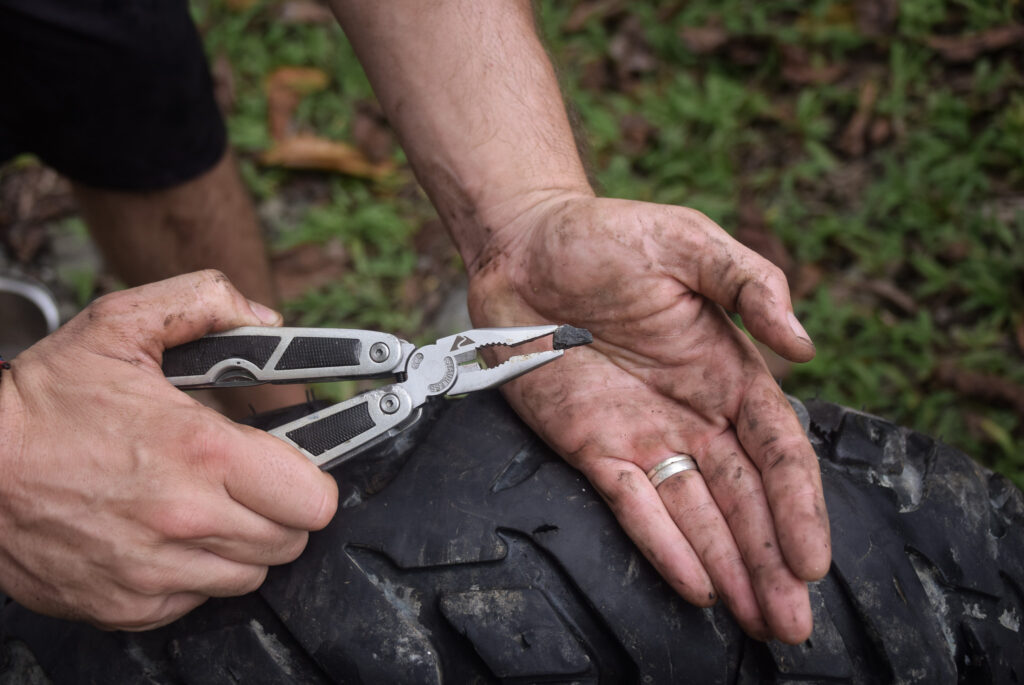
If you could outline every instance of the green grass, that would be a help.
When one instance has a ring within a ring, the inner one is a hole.
[[[593,17],[575,32],[563,29],[576,3],[540,2],[539,24],[562,76],[564,88],[586,131],[594,175],[604,194],[695,206],[731,231],[739,225],[741,202],[755,201],[767,227],[780,238],[801,274],[820,274],[795,307],[819,349],[815,361],[793,368],[783,385],[789,393],[852,405],[943,438],[1024,484],[1024,420],[1007,402],[962,393],[941,379],[940,364],[991,375],[1023,387],[1024,297],[1024,52],[1019,47],[985,54],[968,64],[951,64],[926,43],[931,34],[958,35],[1024,20],[1020,3],[984,3],[967,0],[905,0],[893,25],[879,35],[868,35],[858,26],[854,4],[837,0],[788,1],[693,0],[668,13],[655,1],[626,3],[622,15]],[[277,65],[319,66],[332,76],[329,88],[306,99],[298,112],[299,126],[338,140],[350,139],[354,104],[373,95],[340,30],[333,26],[283,26],[274,20],[274,3],[263,2],[244,12],[231,12],[215,0],[194,3],[211,54],[227,56],[234,68],[238,101],[230,120],[231,138],[242,154],[246,179],[258,198],[269,198],[291,184],[293,175],[254,164],[254,154],[268,146],[263,78]],[[325,201],[310,207],[301,220],[276,230],[276,247],[341,238],[352,254],[352,272],[333,287],[301,297],[287,308],[301,323],[358,325],[412,331],[423,325],[414,308],[396,308],[402,283],[414,269],[413,237],[429,211],[423,199],[392,185],[338,178]],[[635,22],[653,59],[652,68],[623,81],[593,79],[594,72],[614,73],[610,47],[627,21]],[[867,80],[878,86],[871,120],[887,131],[860,156],[851,157],[839,143]],[[786,54],[803,50],[811,66],[844,65],[844,74],[828,83],[796,83],[785,76]],[[684,27],[724,26],[730,44],[711,54],[695,55],[679,36]],[[645,145],[630,145],[623,138],[622,121],[640,116],[654,131]],[[879,294],[879,284],[902,294],[909,308]]]

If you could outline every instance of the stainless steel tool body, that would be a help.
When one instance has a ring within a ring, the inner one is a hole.
[[[330,380],[395,377],[397,382],[364,393],[269,431],[325,469],[406,428],[419,418],[423,404],[434,397],[454,396],[499,385],[561,357],[566,348],[591,341],[589,335],[567,326],[546,325],[521,327],[474,329],[440,339],[421,348],[387,333],[353,329],[246,327],[208,336],[164,352],[163,372],[172,383],[183,389],[233,387],[267,383],[321,382]],[[555,347],[559,348],[558,331],[570,331],[561,338],[571,341],[560,348],[514,356],[494,368],[484,368],[478,351],[491,346],[514,346],[553,334]]]

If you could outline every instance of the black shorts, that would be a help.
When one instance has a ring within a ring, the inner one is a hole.
[[[92,186],[117,190],[156,190],[174,186],[202,174],[221,159],[226,149],[226,128],[213,96],[212,80],[199,36],[190,16],[187,0],[0,0],[0,162],[28,151],[73,180]]]

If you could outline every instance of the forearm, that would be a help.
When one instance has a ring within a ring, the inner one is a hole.
[[[413,0],[333,0],[334,10],[359,55],[391,124],[395,127],[415,171],[452,234],[471,272],[493,230],[507,224],[533,204],[564,191],[590,193],[553,69],[536,34],[530,3],[524,0],[442,0],[431,3]]]

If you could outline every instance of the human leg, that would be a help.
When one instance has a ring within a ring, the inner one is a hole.
[[[278,304],[261,230],[250,199],[241,181],[233,154],[228,151],[214,167],[194,179],[167,189],[141,192],[100,189],[76,182],[72,184],[82,213],[110,268],[130,287],[205,268],[219,268],[249,299],[272,306]],[[258,387],[218,391],[217,398],[225,413],[235,418],[251,413],[250,405],[260,411],[304,401],[304,387],[267,385]]]

